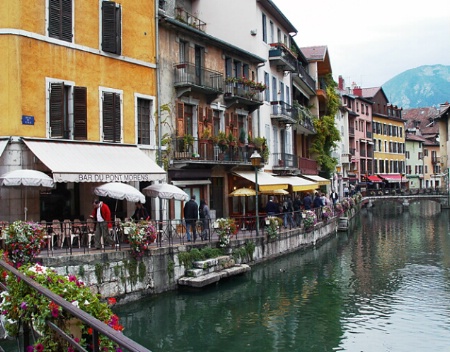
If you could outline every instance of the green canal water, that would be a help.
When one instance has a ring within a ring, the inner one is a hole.
[[[124,327],[126,335],[153,351],[393,351],[450,351],[450,249],[449,210],[440,211],[438,203],[426,202],[412,203],[406,212],[401,205],[386,203],[362,212],[349,232],[340,233],[317,249],[288,255],[268,263],[254,266],[250,273],[224,281],[200,291],[181,291],[166,293],[116,308]]]

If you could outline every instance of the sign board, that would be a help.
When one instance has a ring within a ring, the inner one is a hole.
[[[22,124],[25,125],[34,125],[35,119],[34,121],[34,116],[28,115],[22,115]]]

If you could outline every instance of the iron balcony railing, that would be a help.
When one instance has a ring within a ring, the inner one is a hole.
[[[224,96],[225,100],[230,99],[236,98],[236,97],[245,99],[246,100],[261,103],[263,102],[264,95],[262,91],[249,86],[244,85],[243,83],[235,82],[230,82],[225,84],[225,94]]]
[[[180,7],[176,7],[176,19],[181,22],[185,23],[194,28],[195,28],[204,32],[206,28],[206,23],[202,21],[198,18]]]
[[[300,65],[300,63],[299,62],[297,67],[298,75],[314,92],[315,90],[316,84],[315,80],[311,77],[304,67]]]
[[[205,68],[197,65],[193,63],[184,62],[182,63],[178,63],[173,65],[174,71],[174,83],[175,87],[180,86],[184,86],[189,85],[194,86],[201,87],[221,93],[223,92],[223,74],[220,72]]]
[[[298,160],[296,155],[287,153],[273,153],[272,155],[273,167],[276,168],[285,168],[290,169],[294,168],[297,169],[298,167]]]
[[[298,66],[298,61],[296,55],[289,49],[288,49],[286,45],[282,43],[271,43],[270,45],[271,47],[269,51],[269,61],[275,65],[279,70],[295,72]]]
[[[271,101],[272,110],[271,117],[272,119],[276,119],[282,122],[291,124],[297,122],[298,118],[298,113],[299,113],[298,109],[293,108],[292,106],[283,101]]]

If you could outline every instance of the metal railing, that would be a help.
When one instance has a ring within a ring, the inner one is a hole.
[[[114,329],[108,325],[100,321],[59,296],[48,289],[38,284],[33,280],[2,260],[0,260],[0,266],[8,272],[23,281],[30,287],[54,302],[64,310],[74,316],[92,329],[92,352],[99,352],[99,334],[118,344],[120,348],[130,351],[143,352],[150,351]],[[53,329],[55,332],[79,351],[87,351],[78,343],[70,336],[53,324],[48,322],[49,327]],[[0,283],[1,289],[7,291],[8,287]],[[32,332],[29,327],[24,330],[24,334],[27,330],[30,336]],[[24,336],[24,341],[31,341],[29,336]],[[26,351],[29,344],[24,343],[24,351]]]
[[[174,85],[191,85],[205,88],[219,92],[223,92],[223,88],[224,82],[222,73],[214,70],[199,66],[193,63],[182,62],[173,65],[174,73]]]

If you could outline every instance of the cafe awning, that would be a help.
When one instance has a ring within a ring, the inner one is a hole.
[[[1,157],[9,141],[9,137],[8,139],[4,139],[0,140],[0,157]]]
[[[288,189],[288,183],[280,177],[275,177],[270,174],[265,172],[259,171],[258,174],[258,189],[263,192],[266,191],[271,191],[281,189]],[[233,173],[238,176],[246,179],[255,184],[255,171],[236,171]]]
[[[303,175],[301,176],[307,179],[311,180],[318,183],[320,185],[318,186],[327,185],[331,184],[331,181],[320,176],[316,175]]]
[[[379,174],[377,175],[385,181],[386,181],[390,183],[397,183],[402,182],[402,176],[401,174]],[[407,181],[406,177],[403,177],[406,183]]]
[[[374,175],[371,175],[367,176],[368,181],[376,183],[378,183],[382,182],[382,178],[381,180],[378,176]]]
[[[318,188],[319,188],[319,184],[316,182],[311,181],[300,177],[294,176],[278,176],[280,179],[287,183],[292,187],[292,191],[303,191],[314,190]]]
[[[54,182],[127,182],[136,181],[145,182],[166,179],[166,172],[141,150],[137,146],[131,145],[114,145],[101,143],[43,140],[32,140],[23,138],[23,141],[36,157],[52,171]]]

